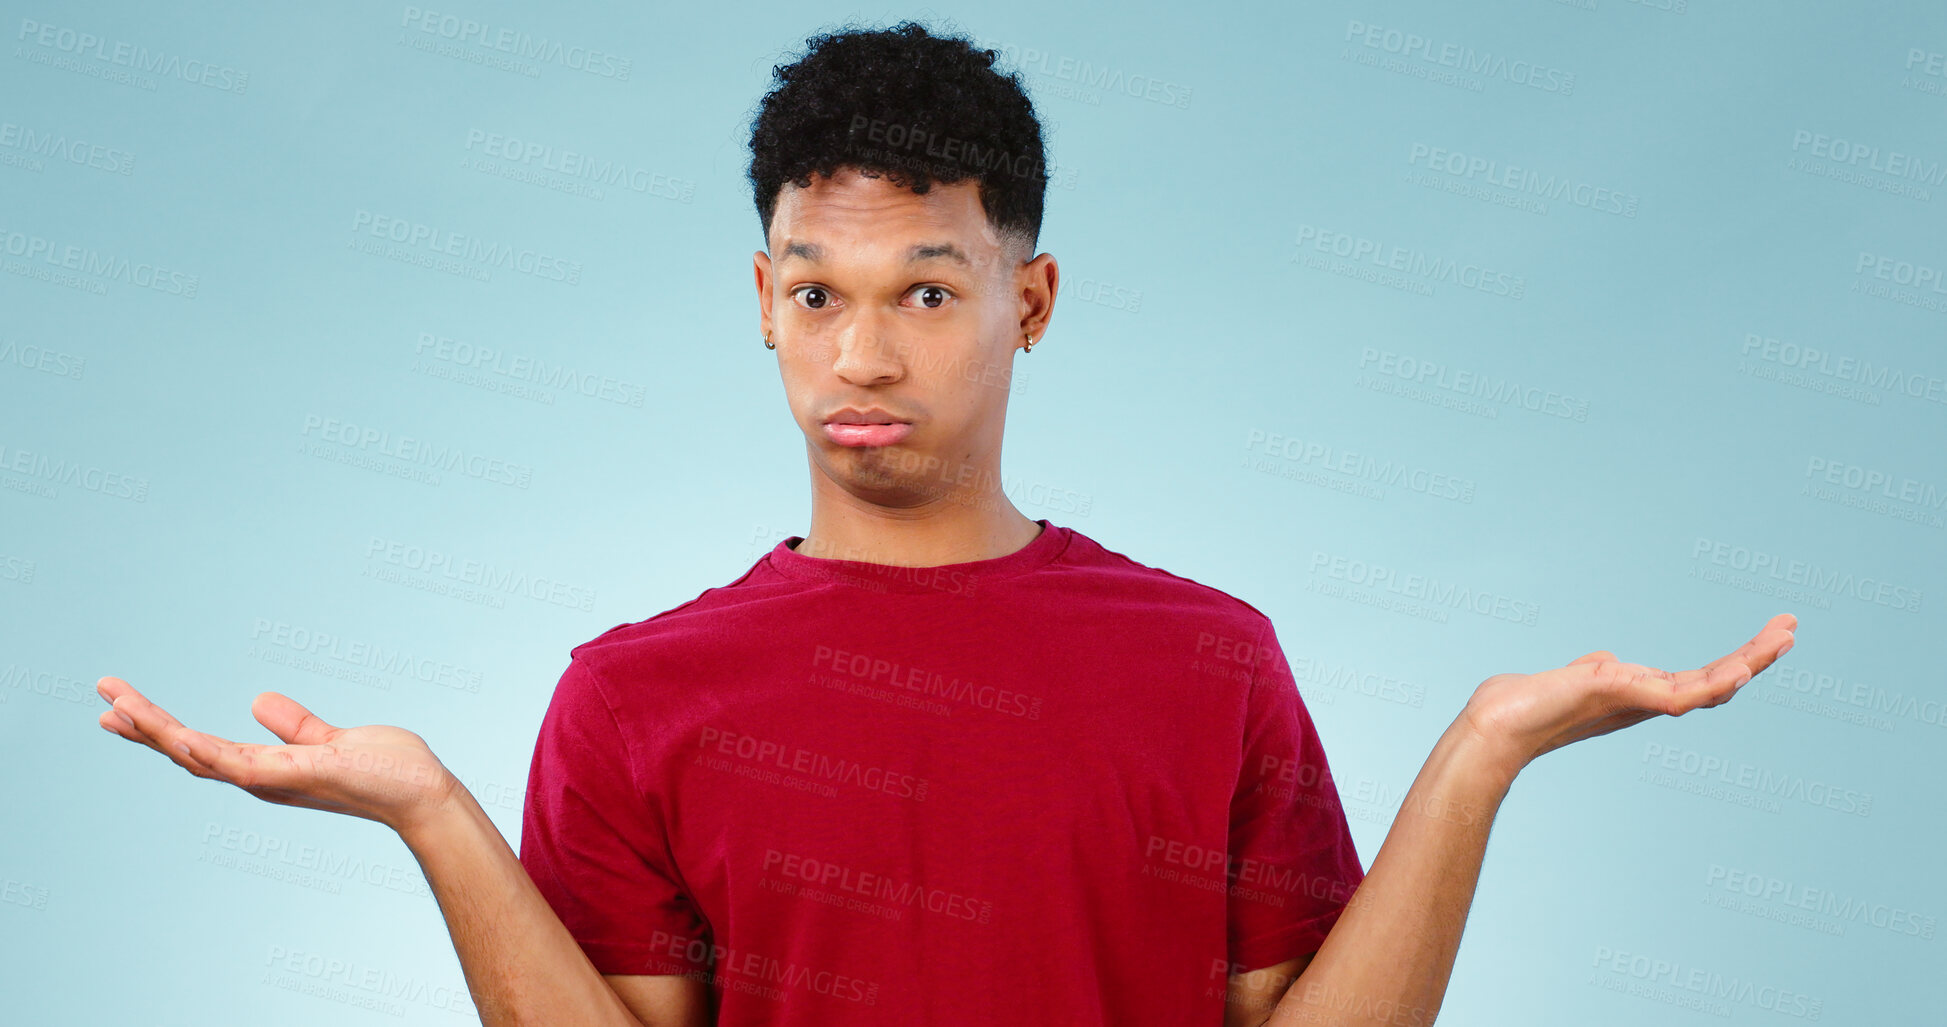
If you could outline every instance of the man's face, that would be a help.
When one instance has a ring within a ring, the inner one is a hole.
[[[845,167],[802,190],[787,182],[778,197],[766,252],[754,254],[763,330],[771,335],[792,416],[804,433],[814,468],[854,498],[882,507],[907,508],[965,499],[975,491],[998,491],[998,462],[1014,354],[1030,334],[1040,340],[1057,290],[1057,268],[1047,253],[1027,262],[1025,248],[996,234],[986,220],[975,180],[933,184],[925,196]]]

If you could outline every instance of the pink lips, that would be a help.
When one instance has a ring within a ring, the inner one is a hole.
[[[827,436],[840,445],[858,447],[868,447],[892,445],[904,439],[914,427],[909,423],[861,423],[827,422],[823,426]]]

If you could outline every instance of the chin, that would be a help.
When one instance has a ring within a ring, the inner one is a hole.
[[[922,505],[938,498],[943,484],[927,473],[927,458],[901,444],[881,447],[846,447],[826,442],[820,448],[819,464],[826,476],[848,493],[876,505],[896,508]]]

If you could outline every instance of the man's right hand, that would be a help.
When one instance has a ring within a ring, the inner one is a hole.
[[[100,677],[96,691],[113,707],[100,716],[99,724],[124,738],[147,745],[196,776],[228,782],[265,801],[342,813],[380,822],[403,834],[440,813],[463,789],[417,733],[381,724],[340,729],[323,722],[295,700],[276,692],[261,692],[251,705],[254,717],[287,745],[266,745],[234,742],[188,728],[118,677]]]

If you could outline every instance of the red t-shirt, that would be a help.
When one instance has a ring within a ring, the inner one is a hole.
[[[803,556],[788,537],[732,583],[574,647],[541,726],[527,786],[519,859],[599,972],[708,976],[723,1026],[1042,1024],[1180,1027],[1221,1024],[1227,975],[1316,951],[1364,874],[1322,748],[1266,615],[1224,592],[1131,560],[1045,519],[1026,547],[995,559],[916,569]]]

